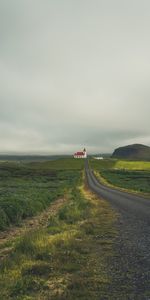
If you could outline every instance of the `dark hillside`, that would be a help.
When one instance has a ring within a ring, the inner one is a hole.
[[[113,158],[123,159],[140,160],[150,160],[150,147],[140,144],[132,144],[134,145],[123,146],[125,147],[120,147],[116,149],[115,150],[112,155]]]

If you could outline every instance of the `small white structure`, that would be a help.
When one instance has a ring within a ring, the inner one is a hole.
[[[94,159],[101,160],[105,159],[102,157],[94,157]]]
[[[85,147],[84,150],[82,152],[78,152],[74,153],[74,158],[87,158],[87,153]]]

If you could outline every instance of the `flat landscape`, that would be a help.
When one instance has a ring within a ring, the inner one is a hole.
[[[1,299],[18,299],[22,300],[43,299],[48,300],[69,299],[98,299],[141,299],[149,300],[149,291],[148,250],[144,248],[149,244],[144,242],[148,237],[148,226],[143,221],[139,223],[145,231],[137,230],[137,216],[131,224],[129,214],[122,213],[118,206],[114,207],[110,201],[92,192],[87,181],[85,170],[85,160],[79,159],[64,158],[51,161],[32,161],[28,162],[10,161],[0,163],[0,259],[1,266],[0,273],[0,283]],[[150,163],[124,162],[110,160],[96,161],[90,158],[90,165],[97,175],[97,178],[107,185],[112,185],[127,189],[125,175],[120,178],[120,172],[114,182],[113,171],[117,172],[119,167],[128,176],[130,170],[126,170],[128,164],[133,166],[130,175],[131,180],[129,189],[137,193],[146,195],[146,201],[149,201],[148,197],[149,193],[147,182],[149,178],[149,171]],[[134,183],[136,172],[142,172],[138,178],[144,188],[142,192]],[[142,240],[144,249],[142,253],[141,246]],[[123,219],[127,219],[128,226]],[[131,231],[129,224],[133,227]]]
[[[10,1],[0,0],[0,76],[1,80],[0,97],[0,300],[150,300],[150,124],[150,66],[149,62],[150,50],[150,1],[110,0],[54,1],[50,0],[36,1],[16,0]]]
[[[84,160],[63,159],[56,161],[38,163],[18,164],[17,162],[1,163],[1,221],[1,228],[0,257],[1,261],[0,280],[1,299],[104,299],[105,295],[108,295],[108,288],[111,278],[108,265],[112,258],[113,252],[113,244],[116,234],[115,224],[117,216],[108,203],[103,200],[98,198],[87,189],[85,185],[84,170]]]

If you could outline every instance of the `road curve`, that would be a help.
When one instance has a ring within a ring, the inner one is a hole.
[[[98,181],[93,172],[89,167],[88,161],[86,161],[85,164],[85,168],[87,181],[89,188],[103,198],[110,201],[113,206],[119,210],[119,212],[129,214],[141,220],[144,220],[144,222],[148,222],[150,225],[150,200],[143,197],[132,194],[115,189],[105,186]]]
[[[114,255],[108,264],[110,273],[113,281],[110,283],[109,290],[111,291],[112,299],[137,300],[150,300],[150,228],[150,200],[140,196],[138,196],[102,185],[94,175],[92,170],[89,167],[87,159],[85,165],[86,177],[89,188],[102,198],[107,200],[118,213],[118,218],[116,223],[117,235],[113,248],[114,250]]]

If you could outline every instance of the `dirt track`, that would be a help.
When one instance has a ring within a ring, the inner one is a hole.
[[[66,200],[65,198],[60,198],[62,199],[58,199],[54,202],[45,210],[40,214],[34,217],[30,218],[27,219],[22,222],[20,226],[16,227],[8,228],[10,229],[0,232],[0,259],[2,259],[8,255],[13,249],[13,246],[7,246],[7,245],[3,247],[7,242],[11,242],[10,243],[18,237],[23,234],[27,231],[34,230],[35,228],[46,227],[48,223],[48,220],[50,216],[55,215],[62,205],[64,204]]]

